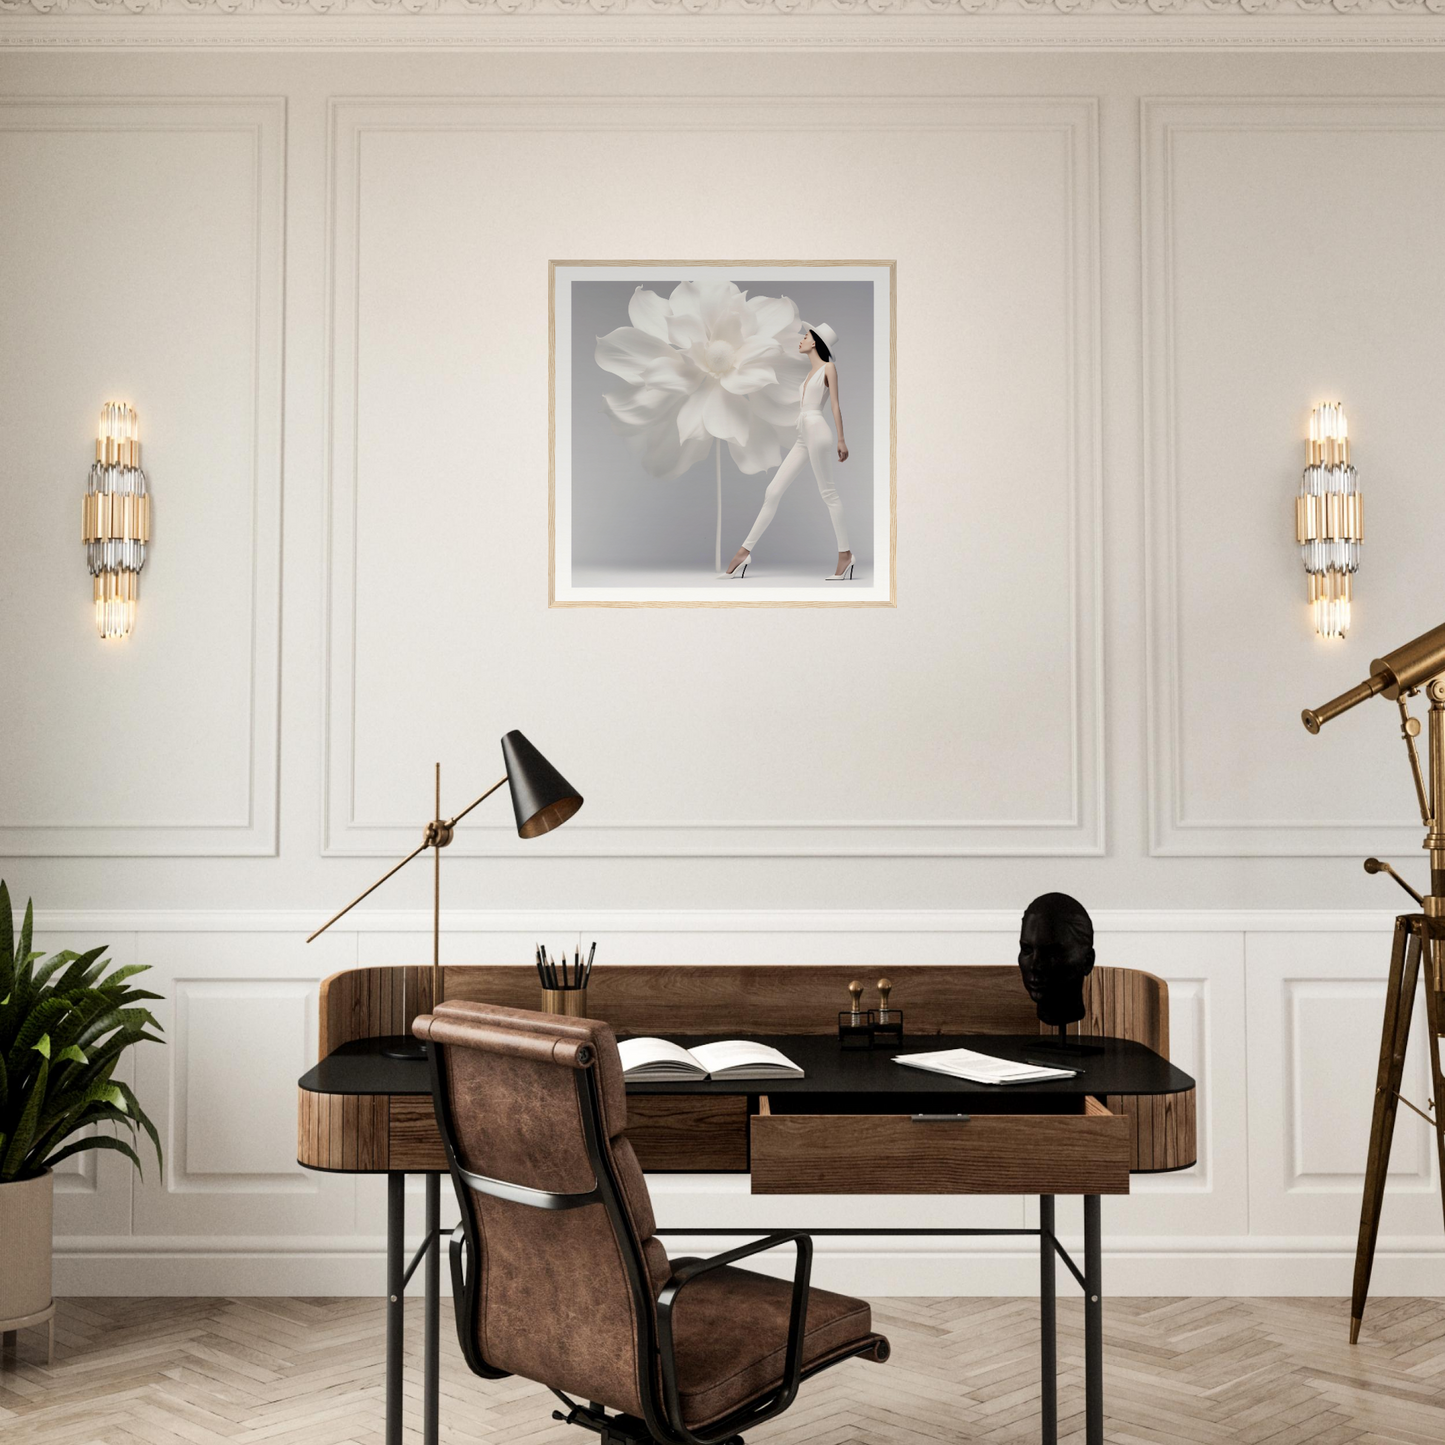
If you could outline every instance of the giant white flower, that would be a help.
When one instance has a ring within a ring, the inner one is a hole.
[[[748,296],[731,282],[681,282],[666,299],[638,285],[628,305],[630,324],[597,339],[596,363],[625,382],[603,396],[616,431],[627,438],[649,474],[673,480],[704,458],[716,439],[727,442],[733,461],[745,475],[777,466],[793,440],[799,412],[799,387],[809,365],[797,349],[803,330],[796,304],[784,297]]]

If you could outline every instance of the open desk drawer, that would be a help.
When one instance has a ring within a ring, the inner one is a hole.
[[[1052,1096],[941,1099],[937,1094],[922,1101],[878,1095],[878,1112],[859,1113],[857,1099],[847,1101],[850,1113],[829,1113],[827,1096],[796,1095],[763,1097],[751,1122],[751,1189],[754,1194],[911,1194],[924,1193],[1093,1194],[1129,1192],[1130,1121],[1093,1099]],[[913,1122],[912,1113],[937,1113],[952,1106],[968,1111],[967,1121]]]

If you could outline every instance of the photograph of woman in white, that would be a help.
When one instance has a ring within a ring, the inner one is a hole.
[[[743,580],[757,543],[772,522],[785,493],[806,464],[810,465],[831,519],[838,549],[836,569],[825,581],[852,580],[855,562],[848,540],[841,499],[832,481],[832,453],[840,464],[849,458],[841,413],[837,367],[831,357],[837,338],[834,329],[825,322],[805,329],[797,349],[808,358],[811,368],[800,389],[797,439],[766,488],[763,504],[751,529],[728,566],[725,576]],[[836,432],[836,443],[823,414],[824,394],[829,398]]]

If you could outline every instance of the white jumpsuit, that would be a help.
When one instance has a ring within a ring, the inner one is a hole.
[[[826,393],[823,367],[818,367],[804,382],[801,389],[797,439],[767,487],[763,504],[752,528],[742,545],[751,553],[757,542],[774,518],[783,495],[802,469],[806,460],[810,461],[823,500],[831,516],[839,552],[849,551],[841,501],[831,479],[831,466],[836,453],[835,440],[822,411]]]

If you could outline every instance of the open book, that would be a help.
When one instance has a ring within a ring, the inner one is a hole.
[[[1048,1067],[1002,1059],[962,1048],[894,1057],[896,1063],[985,1084],[1017,1084],[1072,1077],[1079,1071],[1071,1069]]]
[[[695,1082],[710,1078],[722,1080],[766,1080],[804,1077],[804,1071],[776,1049],[760,1043],[742,1040],[720,1042],[699,1046],[690,1051],[662,1038],[643,1037],[620,1040],[618,1046],[625,1080],[636,1082]]]

